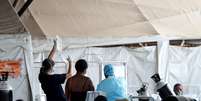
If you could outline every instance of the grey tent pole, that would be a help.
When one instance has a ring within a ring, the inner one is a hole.
[[[29,7],[33,0],[27,0],[26,2],[20,10],[18,11],[18,15],[21,16],[28,7]]]

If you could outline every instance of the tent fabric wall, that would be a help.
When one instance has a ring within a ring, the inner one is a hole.
[[[152,42],[161,41],[161,42],[165,40],[169,40],[169,38],[162,37],[158,35],[154,36],[148,36],[130,37],[120,37],[122,38],[116,37],[89,37],[85,38],[77,37],[67,37],[57,36],[59,41],[58,40],[59,48],[62,48],[64,50],[70,48],[81,48],[88,47],[99,46],[116,45],[120,45],[129,44],[145,42]],[[36,52],[44,51],[48,51],[52,48],[53,42],[54,39],[58,39],[57,38],[51,37],[46,40],[35,40],[31,41],[33,42],[32,44],[34,48],[33,52],[34,50]],[[175,39],[179,37],[171,37],[171,39]]]
[[[184,93],[192,95],[197,95],[194,97],[199,98],[201,94],[201,85],[200,75],[199,77],[201,70],[201,64],[200,60],[201,54],[201,47],[187,48],[186,47],[170,46],[168,50],[169,52],[168,56],[169,56],[167,67],[168,68],[166,72],[167,72],[167,81],[171,87],[173,87],[175,83],[180,83],[184,84],[185,90],[185,92]],[[199,100],[201,100],[200,98]]]
[[[24,34],[19,35],[15,34],[17,35],[0,35],[0,47],[1,45],[0,52],[1,50],[0,55],[1,60],[5,60],[20,59],[18,58],[22,59],[21,72],[18,78],[9,78],[8,83],[12,86],[13,90],[14,100],[21,99],[27,101],[31,101],[32,99],[33,101],[32,96],[34,93],[32,91],[33,83],[31,79],[32,75],[31,70],[31,66],[32,60],[31,62],[32,52],[31,39],[30,35]]]
[[[7,60],[7,59],[11,60],[22,59],[22,63],[21,68],[22,69],[19,77],[15,78],[10,77],[8,81],[8,84],[11,85],[11,86],[13,90],[14,99],[13,100],[21,99],[29,101],[31,100],[31,94],[30,90],[31,92],[30,84],[28,76],[29,75],[27,71],[27,61],[25,57],[24,50],[22,47],[17,46],[17,47],[8,48],[4,49],[6,48],[3,49],[7,51],[6,52],[5,54],[1,54],[1,60]]]
[[[168,59],[168,54],[169,44],[169,40],[162,40],[164,41],[159,41],[157,45],[157,63],[158,67],[157,65],[158,68],[157,73],[159,73],[161,78],[163,78],[163,81],[167,82],[167,72],[166,72],[168,61],[167,63]]]
[[[54,68],[55,73],[62,73],[66,71],[66,68],[64,64],[59,66],[59,64],[63,61],[61,57],[65,57],[69,56],[72,58],[73,62],[73,66],[78,59],[83,58],[81,59],[85,59],[88,61],[89,67],[86,75],[90,77],[92,80],[95,87],[96,87],[99,82],[103,79],[104,79],[102,68],[104,64],[108,64],[108,63],[116,65],[126,64],[127,74],[126,78],[127,82],[128,89],[128,94],[136,94],[136,90],[138,90],[141,86],[142,80],[149,83],[150,88],[154,88],[154,83],[149,79],[156,71],[156,47],[146,47],[133,49],[129,49],[124,47],[115,47],[113,48],[66,48],[61,52],[57,51],[56,56],[56,65],[55,70]],[[40,65],[41,60],[47,57],[49,52],[47,49],[39,51],[39,49],[46,48],[42,46],[49,46],[47,42],[42,45],[41,43],[39,47],[38,48],[37,45],[33,45],[37,47],[33,48],[37,51],[34,52],[35,70],[37,73],[34,75],[38,75],[39,70],[41,63]],[[40,89],[40,85],[38,81],[37,77],[35,77],[36,86]],[[140,73],[140,79],[136,77],[136,73]],[[150,92],[151,93],[155,92],[154,89],[151,89]],[[73,71],[75,74],[75,70],[73,67]],[[134,73],[133,72],[134,70],[136,72]],[[40,94],[40,92],[37,93]]]
[[[149,46],[151,47],[146,47],[136,48],[132,49],[128,48],[127,49],[130,55],[128,61],[127,60],[128,64],[128,92],[132,94],[137,95],[136,91],[142,86],[142,83],[148,83],[148,93],[151,94],[155,93],[156,91],[154,85],[155,85],[153,81],[152,81],[150,77],[157,72],[157,58],[156,60],[157,54],[157,50],[156,46]]]

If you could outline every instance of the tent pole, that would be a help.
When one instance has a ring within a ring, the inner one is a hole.
[[[25,4],[23,6],[18,12],[18,15],[21,16],[22,16],[22,15],[27,8],[29,7],[33,0],[27,0]]]

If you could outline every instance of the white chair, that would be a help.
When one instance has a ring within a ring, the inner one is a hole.
[[[106,94],[104,92],[100,91],[88,91],[87,93],[86,100],[84,101],[94,101],[95,98],[100,95],[105,96]]]

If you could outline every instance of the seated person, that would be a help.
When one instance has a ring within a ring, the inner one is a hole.
[[[94,91],[94,87],[92,82],[90,78],[85,76],[86,72],[88,66],[86,61],[83,59],[81,59],[77,61],[75,65],[75,68],[77,72],[75,75],[68,79],[66,85],[65,89],[66,93],[65,91],[68,100],[66,101],[85,101],[86,97],[87,91]]]
[[[183,95],[183,87],[180,83],[176,83],[178,84],[175,84],[173,90],[176,95],[179,96]]]
[[[114,74],[113,66],[110,64],[106,65],[105,64],[104,71],[105,79],[100,82],[97,87],[97,91],[102,91],[106,93],[107,100],[110,101],[114,101],[118,99],[121,99],[126,97],[125,94],[125,90],[121,81],[116,78]]]
[[[176,98],[179,99],[185,99],[189,101],[197,101],[194,99],[189,97],[183,96],[183,88],[182,84],[178,83],[177,82],[174,86],[173,90],[176,95],[177,96],[181,96]],[[172,98],[173,98],[173,97],[172,96]]]
[[[197,101],[194,99],[182,96],[170,96],[166,98],[161,101]]]
[[[107,101],[107,98],[104,96],[100,95],[96,97],[94,101]]]

